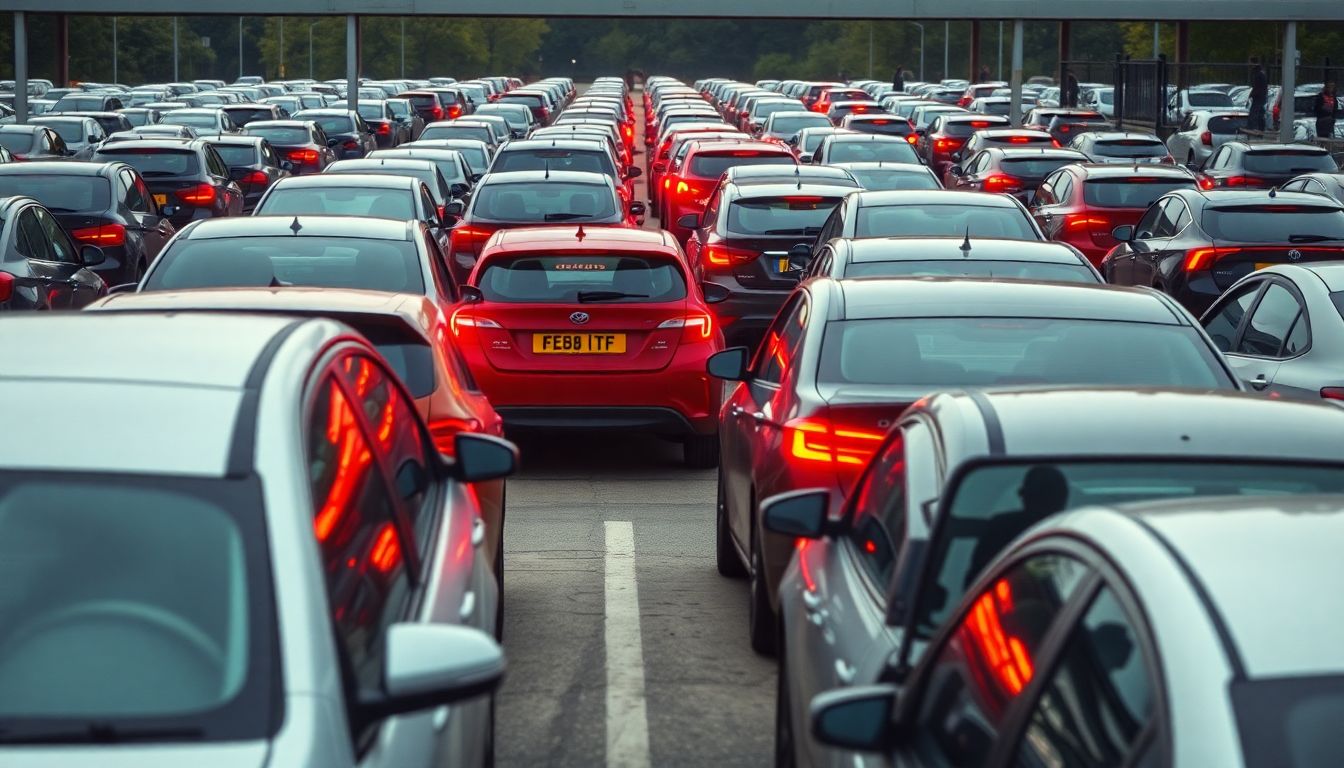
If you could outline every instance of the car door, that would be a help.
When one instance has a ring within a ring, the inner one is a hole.
[[[1032,203],[1031,210],[1032,215],[1046,237],[1052,240],[1058,239],[1062,229],[1063,217],[1057,215],[1060,210],[1069,200],[1069,173],[1061,170],[1047,177],[1041,184]]]
[[[1153,276],[1156,272],[1156,262],[1165,251],[1173,230],[1174,218],[1177,214],[1174,204],[1178,202],[1171,198],[1162,198],[1150,207],[1136,227],[1133,240],[1128,244],[1128,259],[1116,265],[1121,269],[1122,278],[1115,281],[1125,285],[1153,285]]]
[[[39,290],[45,294],[47,308],[56,310],[81,308],[97,298],[103,288],[103,280],[80,264],[78,251],[55,219],[41,206],[29,206],[19,214],[20,244],[27,247],[30,270]]]
[[[1319,393],[1297,387],[1279,388],[1274,385],[1285,358],[1301,356],[1306,350],[1310,341],[1310,332],[1303,303],[1295,288],[1280,278],[1270,278],[1250,310],[1248,319],[1243,323],[1233,348],[1225,356],[1236,373],[1252,390],[1276,396],[1302,397],[1307,394],[1314,398],[1319,398]]]
[[[213,147],[207,144],[202,146],[202,150],[206,159],[206,168],[212,179],[213,185],[217,188],[221,202],[221,209],[218,215],[227,216],[234,216],[241,215],[243,206],[243,194],[238,184],[232,180],[228,166]]]
[[[1161,217],[1158,223],[1160,231],[1151,239],[1145,242],[1147,249],[1136,254],[1135,285],[1163,286],[1171,273],[1172,260],[1183,263],[1188,243],[1185,238],[1192,221],[1191,211],[1183,200],[1173,197],[1168,199],[1163,207]]]
[[[1219,298],[1202,317],[1200,322],[1217,348],[1226,356],[1236,347],[1243,324],[1266,282],[1266,278],[1260,277],[1242,283]],[[1235,371],[1237,365],[1228,358]]]
[[[124,186],[124,204],[133,219],[141,244],[143,264],[139,264],[139,271],[127,270],[127,276],[138,276],[154,260],[175,231],[168,218],[160,216],[152,196],[137,172],[131,169],[123,169],[118,176]]]

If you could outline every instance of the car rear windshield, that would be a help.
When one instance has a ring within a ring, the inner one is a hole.
[[[79,120],[55,120],[45,121],[39,123],[53,130],[68,144],[84,144],[87,140],[84,129],[84,123]]]
[[[1242,750],[1248,768],[1309,768],[1313,766],[1344,765],[1344,743],[1328,736],[1334,725],[1344,719],[1344,675],[1313,676],[1295,675],[1289,677],[1252,679],[1234,681],[1229,685],[1230,699],[1237,720]]]
[[[184,125],[199,128],[215,129],[219,124],[217,117],[213,114],[174,114],[170,113],[161,118],[160,123],[168,125]]]
[[[147,279],[145,290],[164,290],[217,287],[271,287],[291,285],[362,289],[423,294],[425,290],[418,253],[413,242],[359,238],[275,236],[209,239],[178,239]]]
[[[491,142],[494,138],[493,132],[490,128],[483,126],[476,127],[470,126],[438,125],[424,128],[419,140],[446,139],[470,139]]]
[[[800,143],[799,151],[803,153],[808,154],[813,153],[827,136],[833,134],[833,132],[817,132],[805,136]]]
[[[1011,102],[985,101],[976,107],[977,111],[980,111],[990,115],[1003,116],[1009,115],[1011,108]]]
[[[20,132],[0,132],[0,146],[3,146],[12,153],[17,154],[24,155],[30,152],[36,143],[35,138],[41,134],[36,133]]]
[[[524,255],[489,261],[478,281],[486,300],[517,303],[639,303],[679,301],[687,297],[687,288],[681,268],[670,258],[640,254],[616,254],[605,252],[592,255]]]
[[[353,119],[348,116],[316,116],[314,117],[298,118],[312,121],[316,123],[328,134],[347,134],[355,132],[355,127]]]
[[[403,100],[390,100],[387,102],[390,112],[394,115],[400,117],[409,117],[411,112],[411,105],[407,102]]]
[[[1344,240],[1344,210],[1321,207],[1284,205],[1280,206],[1245,206],[1210,208],[1205,210],[1202,217],[1203,229],[1216,241],[1263,243],[1306,243],[1320,241]]]
[[[1002,146],[1006,147],[1042,145],[1054,145],[1054,139],[1048,135],[1014,135],[1012,136],[984,137],[984,146]]]
[[[959,237],[968,236],[1030,240],[1041,239],[1024,214],[1015,207],[1001,206],[988,207],[963,204],[912,204],[860,207],[857,214],[855,231],[857,237]]]
[[[52,111],[102,111],[104,104],[104,98],[97,96],[65,96],[57,101]]]
[[[1039,179],[1066,165],[1079,162],[1079,159],[1072,157],[1044,157],[1040,158],[1006,158],[1001,161],[1000,165],[1003,171],[1012,176],[1025,179]]]
[[[1242,115],[1211,116],[1208,121],[1208,129],[1211,133],[1223,135],[1236,133],[1247,126],[1248,122],[1248,116]]]
[[[1241,461],[1151,461],[1134,458],[1110,457],[1094,461],[995,463],[971,471],[951,491],[950,510],[930,557],[937,573],[933,588],[925,590],[917,626],[920,637],[930,638],[945,617],[954,608],[984,566],[1028,527],[1056,512],[1085,506],[1209,496],[1274,496],[1331,493],[1344,491],[1344,475],[1338,466],[1295,466],[1279,462],[1248,463]],[[1311,760],[1286,764],[1280,759],[1292,749],[1285,744],[1287,751],[1273,751],[1274,762],[1265,765],[1337,765],[1337,759]],[[1293,710],[1275,707],[1273,711],[1279,718]],[[1344,710],[1331,710],[1331,715],[1344,715]],[[1340,742],[1331,739],[1332,750]]]
[[[405,96],[416,108],[430,110],[440,104],[435,96],[426,94],[422,95],[421,94]]]
[[[491,172],[524,171],[577,171],[599,173],[610,176],[616,176],[616,169],[609,155],[601,151],[595,150],[591,151],[559,148],[538,149],[525,149],[513,151],[503,151],[497,155],[491,167]]]
[[[290,146],[305,144],[309,144],[313,142],[312,136],[307,128],[295,126],[290,127],[280,126],[263,126],[259,127],[248,127],[246,131],[247,135],[259,136],[264,138],[274,145]]]
[[[239,126],[243,126],[252,121],[274,119],[274,114],[271,109],[251,108],[231,108],[226,111],[233,123]]]
[[[902,137],[910,135],[913,131],[907,120],[893,117],[854,121],[849,124],[848,129],[859,132],[880,135],[898,136]]]
[[[942,317],[858,320],[829,323],[826,327],[818,376],[820,382],[857,385],[910,385],[940,389],[971,386],[998,386],[1028,384],[1071,385],[1162,386],[1211,388],[1231,386],[1212,352],[1196,330],[1187,326],[1051,318],[983,317]]]
[[[857,179],[862,187],[869,190],[939,189],[942,185],[927,171],[908,171],[880,169],[850,169],[850,173]]]
[[[162,177],[195,175],[199,172],[200,164],[196,152],[188,149],[149,148],[129,149],[119,149],[114,147],[101,149],[97,153],[97,159],[104,162],[114,161],[127,163],[136,169],[147,180]]]
[[[1089,206],[1101,208],[1146,208],[1164,194],[1177,189],[1193,188],[1196,182],[1192,179],[1146,178],[1122,177],[1124,178],[1104,178],[1087,180],[1083,185],[1084,201]]]
[[[1094,142],[1094,150],[1096,154],[1108,157],[1133,158],[1162,157],[1168,153],[1165,146],[1160,140],[1152,139],[1115,139],[1113,140],[1102,140]]]
[[[757,104],[753,109],[753,116],[763,118],[776,113],[799,112],[804,112],[807,110],[801,104],[780,102],[768,102]]]
[[[691,160],[689,171],[691,175],[702,178],[717,179],[730,168],[745,165],[792,165],[797,163],[791,154],[763,153],[748,150],[725,153],[698,153]]]
[[[104,211],[110,206],[110,182],[103,177],[86,175],[68,176],[49,174],[0,174],[0,198],[18,195],[25,195],[36,199],[53,213]]]
[[[165,733],[161,738],[130,737],[142,742],[173,741],[176,731],[195,741],[262,739],[274,732],[275,624],[263,500],[256,478],[215,479],[23,470],[0,472],[0,563],[4,563],[4,587],[0,592],[0,719],[6,723],[2,741],[73,744],[116,739],[120,730]]]
[[[1339,168],[1329,154],[1323,151],[1283,150],[1263,150],[1246,153],[1243,160],[1245,170],[1252,173],[1260,173],[1286,175],[1321,171],[1336,172]]]
[[[610,220],[618,216],[615,194],[608,187],[592,184],[540,180],[534,183],[487,184],[477,189],[474,195],[471,210],[473,218],[519,223]]]
[[[417,399],[429,396],[437,387],[433,351],[422,338],[382,325],[341,317],[368,339],[383,356],[396,374],[406,385],[412,397]]]
[[[537,106],[545,106],[545,98],[538,94],[507,94],[500,97],[496,103],[519,103],[530,107]]]
[[[945,122],[942,127],[942,132],[949,136],[956,137],[968,137],[980,130],[996,127],[1007,127],[1003,121],[976,120],[978,121],[954,122]]]
[[[831,144],[826,161],[830,163],[883,162],[918,163],[919,159],[912,145],[905,141],[881,140],[883,141],[836,141]]]
[[[808,127],[822,127],[829,126],[830,122],[825,116],[808,112],[787,112],[774,115],[771,124],[772,134],[791,136]]]
[[[1234,107],[1231,99],[1227,94],[1216,91],[1208,91],[1206,92],[1188,92],[1187,97],[1190,105],[1196,107]]]
[[[249,145],[219,144],[213,144],[213,146],[227,165],[234,167],[254,165],[258,163],[258,153],[256,147]]]
[[[734,200],[728,207],[726,228],[731,234],[754,236],[790,235],[807,236],[816,235],[830,214],[839,203],[842,198],[813,195],[788,195]]]
[[[274,188],[257,207],[256,215],[318,215],[357,216],[401,220],[416,219],[413,194],[407,189],[377,189],[358,187],[322,187]]]
[[[846,266],[843,277],[904,277],[927,276],[981,278],[1000,278],[1058,282],[1095,283],[1100,282],[1094,272],[1081,264],[1070,264],[1024,261],[947,259],[943,260],[928,259],[872,262],[852,262]]]

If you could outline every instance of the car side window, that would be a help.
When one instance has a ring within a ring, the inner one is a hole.
[[[1231,351],[1236,339],[1236,334],[1245,316],[1262,286],[1263,282],[1255,281],[1238,289],[1236,293],[1228,297],[1222,305],[1205,325],[1205,329],[1217,348],[1224,353]]]
[[[142,182],[137,184],[138,178],[132,171],[121,171],[121,177],[126,188],[125,205],[131,211],[139,213],[152,213],[148,193]]]
[[[1241,339],[1236,348],[1236,353],[1265,357],[1278,357],[1290,332],[1302,309],[1295,296],[1281,284],[1271,283],[1254,309]]]
[[[891,437],[853,494],[852,518],[846,531],[846,537],[857,561],[879,591],[884,590],[890,579],[895,559],[905,532],[905,440],[903,431]]]
[[[41,227],[34,214],[32,207],[22,211],[16,219],[16,248],[21,255],[29,259],[51,261],[52,257],[47,246]]]
[[[438,208],[429,192],[427,186],[421,185],[420,190],[421,204],[428,217],[427,223],[431,226],[436,227],[440,225],[438,213]]]
[[[1068,203],[1072,198],[1073,180],[1071,175],[1067,173],[1060,173],[1054,186],[1056,203]]]
[[[68,151],[67,147],[63,139],[53,131],[47,131],[45,135],[47,138],[46,143],[51,151],[62,154]]]
[[[1173,198],[1168,201],[1167,208],[1164,214],[1164,219],[1170,220],[1170,231],[1167,236],[1175,236],[1191,223],[1192,218],[1188,208],[1183,201]]]
[[[1136,237],[1140,239],[1146,239],[1158,236],[1156,233],[1159,227],[1165,200],[1160,200],[1150,206],[1141,219],[1136,228]]]
[[[1145,656],[1138,628],[1112,590],[1108,587],[1101,589],[1077,625],[1072,630],[1040,696],[1031,706],[1030,715],[1013,761],[1018,767],[1059,764],[1078,767],[1132,765],[1150,743],[1145,730],[1155,716],[1156,685],[1151,662]]]
[[[394,515],[395,502],[382,477],[369,434],[374,430],[337,380],[337,372],[330,371],[319,381],[309,413],[307,433],[309,473],[314,510],[314,533],[319,546],[335,635],[343,657],[348,691],[378,690],[382,683],[386,629],[406,615],[412,591]]]
[[[457,301],[458,288],[446,267],[446,258],[438,243],[432,235],[426,230],[423,234],[430,261],[432,277],[441,300],[450,303]]]
[[[1306,191],[1306,180],[1293,180],[1282,185],[1280,189],[1283,191],[1290,191],[1301,192]]]
[[[1282,353],[1282,357],[1293,357],[1301,354],[1307,350],[1311,343],[1310,323],[1307,314],[1304,309],[1298,315],[1286,339]]]
[[[229,179],[230,175],[227,164],[224,162],[218,153],[213,147],[207,146],[206,150],[212,173],[225,179]]]
[[[802,335],[802,329],[806,327],[807,312],[809,306],[802,293],[794,296],[791,302],[778,315],[758,349],[755,380],[764,383],[776,385],[781,383]]]
[[[63,229],[53,216],[44,209],[38,208],[30,209],[39,223],[48,243],[50,260],[58,262],[71,264],[79,262],[77,250]]]
[[[272,167],[279,167],[280,161],[276,155],[271,145],[267,142],[263,140],[260,146],[263,163]]]

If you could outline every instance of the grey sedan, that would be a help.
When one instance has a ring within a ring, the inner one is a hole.
[[[481,549],[485,531],[468,484],[507,475],[516,466],[517,450],[499,438],[457,435],[455,460],[442,459],[406,390],[369,342],[333,320],[204,314],[100,313],[9,319],[0,328],[0,347],[16,352],[0,374],[0,419],[26,438],[0,447],[0,652],[0,764],[7,766],[293,766],[297,768],[422,768],[490,763],[493,738],[491,694],[503,674],[503,652],[483,630],[494,626],[497,585]],[[108,419],[91,433],[85,409],[68,407],[71,402],[153,403],[130,418]],[[96,358],[68,353],[74,337],[100,351]]]
[[[1216,113],[1205,111],[1196,111],[1184,117],[1172,135],[1168,137],[1166,144],[1169,152],[1177,163],[1200,168],[1220,145],[1226,142],[1240,140],[1239,131],[1248,125],[1248,115],[1244,113]]]

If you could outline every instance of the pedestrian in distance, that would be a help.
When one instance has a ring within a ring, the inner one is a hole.
[[[977,82],[980,83],[986,83],[991,81],[991,73],[989,68],[987,65],[983,65],[980,69]]]
[[[905,88],[905,81],[903,65],[898,65],[894,74],[892,82],[894,92],[904,92]]]
[[[1251,130],[1263,131],[1266,127],[1266,111],[1268,91],[1268,80],[1264,66],[1258,58],[1252,58],[1251,62],[1253,66],[1251,77],[1251,84],[1248,126]]]
[[[1066,70],[1064,86],[1061,95],[1061,107],[1074,108],[1078,106],[1080,92],[1079,83],[1074,73],[1070,70]]]
[[[1336,121],[1341,113],[1340,101],[1336,91],[1336,85],[1334,81],[1325,82],[1321,92],[1314,98],[1313,113],[1316,118],[1316,136],[1322,138],[1333,138]]]

